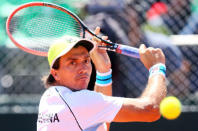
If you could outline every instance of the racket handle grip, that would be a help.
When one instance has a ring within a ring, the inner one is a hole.
[[[134,47],[129,46],[120,44],[118,44],[118,49],[117,47],[116,52],[121,54],[129,56],[135,58],[140,58],[139,51],[139,49]]]

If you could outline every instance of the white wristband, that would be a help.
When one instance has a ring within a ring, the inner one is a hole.
[[[101,72],[96,71],[97,75],[101,76],[105,76],[113,74],[112,73],[112,69],[108,70],[110,71],[103,73],[99,73]]]
[[[150,77],[157,74],[163,74],[161,75],[166,76],[166,66],[164,64],[160,63],[157,64],[152,66],[149,70],[149,77]]]
[[[99,73],[101,72],[96,71],[96,85],[101,86],[107,86],[112,84],[112,69],[108,70],[110,71],[103,73]]]

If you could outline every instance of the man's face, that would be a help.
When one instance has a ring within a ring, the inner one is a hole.
[[[79,48],[74,48],[71,50],[65,55],[61,57],[59,62],[60,65],[58,70],[55,70],[56,74],[54,78],[55,78],[58,84],[61,85],[65,86],[73,90],[79,90],[86,89],[88,85],[90,79],[92,68],[91,63],[91,59],[88,52],[86,48],[82,46],[77,47]]]

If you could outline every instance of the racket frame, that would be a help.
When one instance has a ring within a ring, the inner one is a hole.
[[[6,30],[9,37],[14,44],[21,49],[29,53],[36,55],[43,56],[47,56],[48,54],[49,53],[40,51],[32,50],[23,46],[16,41],[13,37],[9,29],[10,23],[12,19],[12,18],[19,10],[30,7],[35,6],[41,6],[48,7],[60,10],[61,11],[68,14],[69,15],[77,21],[81,27],[83,32],[81,33],[83,33],[82,37],[84,38],[85,36],[85,32],[87,32],[91,35],[97,38],[103,42],[107,44],[107,46],[103,46],[102,48],[104,48],[110,51],[114,51],[120,53],[119,47],[120,45],[116,43],[114,43],[110,41],[105,40],[98,36],[89,29],[88,28],[79,17],[67,9],[63,7],[59,6],[55,4],[44,2],[31,2],[22,5],[15,9],[12,13],[8,18],[6,24]]]
[[[10,28],[10,24],[13,17],[17,12],[25,8],[36,6],[41,6],[48,7],[60,10],[61,11],[68,14],[69,15],[77,21],[81,27],[83,31],[83,39],[85,36],[85,31],[89,32],[92,35],[96,36],[93,32],[88,29],[80,19],[80,18],[70,11],[65,8],[62,7],[51,3],[43,2],[29,2],[31,3],[27,3],[20,6],[14,10],[8,18],[6,24],[6,31],[9,37],[14,44],[19,48],[29,53],[36,55],[42,56],[46,56],[48,55],[47,52],[38,51],[34,50],[32,50],[23,46],[15,40],[13,36],[12,35],[12,34],[9,29]]]

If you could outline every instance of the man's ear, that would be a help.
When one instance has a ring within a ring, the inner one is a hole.
[[[59,79],[58,73],[57,70],[56,70],[52,68],[51,70],[50,68],[50,73],[54,78],[57,82]]]

